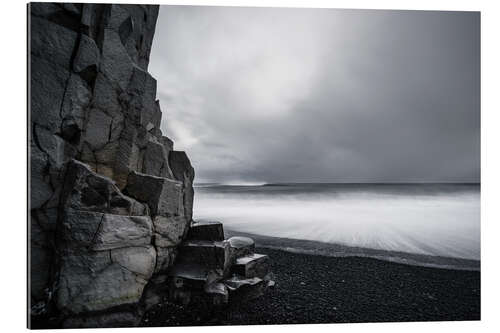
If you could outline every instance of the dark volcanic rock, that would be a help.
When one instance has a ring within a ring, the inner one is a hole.
[[[187,238],[190,240],[201,240],[216,241],[220,241],[224,240],[224,236],[223,225],[221,222],[216,221],[200,220],[196,220],[191,224]]]
[[[149,131],[160,134],[156,141],[162,140],[159,130],[161,115],[156,97],[156,81],[146,72],[159,6],[35,3],[30,5],[30,110],[31,114],[30,135],[30,207],[31,211],[30,242],[31,306],[34,314],[54,312],[50,315],[63,319],[57,325],[68,327],[94,327],[120,325],[139,321],[138,312],[123,310],[122,306],[138,304],[142,296],[142,290],[156,269],[157,251],[153,241],[153,225],[148,205],[123,194],[120,189],[125,187],[129,171],[142,171],[143,148],[142,137]],[[183,216],[182,189],[168,200],[168,208],[177,205]],[[171,265],[163,248],[158,247],[162,255],[161,266]],[[165,237],[178,238],[177,230],[162,230]],[[148,172],[157,166],[153,163],[146,162]],[[163,155],[164,164],[168,167],[168,155]],[[163,149],[159,143],[161,151],[167,152],[171,150],[170,146]],[[166,166],[163,175],[170,175]],[[146,161],[152,160],[148,151]]]
[[[232,259],[230,256],[230,248],[228,242],[216,242],[201,240],[190,240],[181,244],[179,248],[179,255],[178,260],[183,263],[190,263],[196,265],[202,265],[208,270],[219,270],[223,271],[229,268],[233,264]]]
[[[61,239],[67,242],[65,249],[72,249],[80,247],[96,251],[100,251],[119,248],[138,246],[146,246],[151,243],[152,231],[152,223],[149,216],[128,216],[107,214],[96,212],[67,210],[61,226]]]
[[[181,216],[184,215],[182,192],[182,183],[177,181],[161,177],[157,177],[135,172],[131,172],[128,178],[128,182],[125,191],[126,193],[142,202],[147,203],[153,215],[159,215],[167,217]]]
[[[148,207],[134,199],[126,196],[120,191],[112,180],[104,176],[99,175],[95,173],[85,164],[75,160],[71,160],[67,165],[66,178],[66,182],[64,188],[62,205],[68,209],[91,211],[123,215],[148,215]]]
[[[253,277],[263,278],[270,273],[269,258],[267,255],[259,254],[251,254],[246,256],[238,258],[236,261],[235,265],[232,266],[232,272],[239,275],[243,276],[247,278],[255,278]]]
[[[227,302],[228,288],[215,280],[224,278],[235,259],[233,248],[223,240],[222,226],[207,232],[207,237],[222,240],[212,248],[182,246],[192,222],[194,170],[185,152],[173,151],[173,142],[159,130],[162,114],[157,96],[157,82],[147,71],[159,6],[109,4],[33,3],[29,5],[30,122],[30,221],[29,225],[30,323],[39,328],[58,327],[112,327],[137,325],[145,308],[151,308],[165,297],[176,295],[185,300],[192,296],[186,277],[182,288],[171,288],[171,271],[179,254],[188,263],[203,262],[203,267],[209,267],[201,290],[214,303]],[[201,228],[191,234],[201,236]]]

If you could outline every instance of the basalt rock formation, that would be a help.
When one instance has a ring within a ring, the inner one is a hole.
[[[107,327],[138,325],[143,312],[166,297],[186,304],[199,295],[209,298],[212,304],[227,303],[233,295],[238,298],[259,295],[271,282],[267,256],[253,254],[253,241],[245,238],[224,239],[222,224],[214,222],[192,221],[194,170],[185,152],[174,151],[172,140],[162,134],[160,127],[162,113],[156,95],[156,80],[147,72],[150,53],[159,6],[50,3],[33,3],[29,5],[30,68],[30,221],[29,226],[30,248],[29,266],[30,318],[49,317],[60,327]]]

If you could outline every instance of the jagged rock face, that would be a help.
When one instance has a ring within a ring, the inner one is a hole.
[[[173,151],[173,142],[160,131],[161,114],[160,105],[156,97],[156,81],[147,70],[159,6],[43,3],[31,3],[30,8],[30,108],[31,112],[30,143],[30,287],[31,315],[49,314],[57,319],[60,327],[117,327],[138,325],[142,312],[167,297],[187,304],[195,297],[207,297],[212,305],[227,303],[231,300],[257,296],[273,284],[267,256],[254,253],[255,244],[250,238],[236,237],[225,240],[222,224],[218,222],[192,221],[194,170],[185,152]]]
[[[32,3],[30,8],[30,109],[31,113],[30,142],[30,277],[32,314],[48,311],[58,314],[64,327],[128,326],[136,324],[140,317],[136,305],[140,303],[154,304],[162,288],[154,287],[166,279],[166,272],[174,263],[178,246],[187,234],[192,217],[194,171],[185,152],[173,152],[173,142],[160,131],[161,112],[156,95],[156,81],[147,71],[150,53],[159,6]]]

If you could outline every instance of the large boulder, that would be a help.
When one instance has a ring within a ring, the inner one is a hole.
[[[269,262],[269,257],[266,255],[253,253],[236,259],[236,262],[231,268],[232,273],[248,278],[252,278],[256,277],[264,279],[266,275],[270,273]]]
[[[71,160],[68,164],[66,173],[62,204],[66,209],[90,211],[122,215],[147,215],[148,211],[148,207],[134,199],[124,195],[110,178],[97,174],[91,170],[89,166],[76,160]]]
[[[152,223],[149,216],[129,216],[106,214],[98,212],[70,210],[67,210],[61,226],[61,234],[62,238],[66,243],[64,251],[82,248],[98,251],[135,246],[146,246],[151,243],[152,231]]]
[[[196,220],[198,221],[193,221],[189,229],[187,237],[190,240],[197,240],[220,241],[224,241],[224,234],[223,225],[221,222],[208,220]]]
[[[101,311],[125,304],[135,304],[139,302],[151,271],[143,268],[154,265],[155,256],[153,251],[146,251],[132,248],[128,251],[134,252],[134,258],[141,261],[142,265],[134,264],[133,267],[138,268],[139,272],[135,272],[124,266],[119,262],[114,262],[113,256],[107,251],[80,251],[63,255],[60,260],[59,285],[57,296],[57,306],[63,313],[74,314]]]
[[[148,141],[144,150],[144,154],[142,159],[143,163],[142,169],[142,173],[160,177],[167,177],[171,178],[171,175],[168,163],[167,155],[168,153],[160,143],[155,139],[148,140]]]
[[[163,247],[170,247],[179,245],[183,239],[188,229],[189,223],[185,216],[178,216],[168,217],[157,215],[153,220],[154,229],[155,233],[155,237],[154,242],[156,246]]]
[[[125,193],[142,202],[147,203],[153,216],[160,215],[166,217],[184,216],[183,197],[183,186],[181,182],[165,178],[148,175],[136,172],[131,172],[128,178],[127,185],[125,189]]]
[[[220,242],[207,241],[203,240],[189,240],[182,243],[179,247],[179,254],[177,259],[180,263],[187,264],[202,265],[208,270],[220,271],[222,273],[226,272],[234,262],[235,258],[231,256],[231,252],[229,243],[224,241]]]

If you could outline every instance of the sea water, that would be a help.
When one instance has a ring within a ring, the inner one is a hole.
[[[237,232],[295,240],[314,241],[318,244],[334,244],[348,247],[369,249],[429,256],[469,259],[476,261],[480,259],[480,184],[271,184],[252,186],[210,184],[195,186],[194,218],[219,220],[224,223],[225,228]]]

